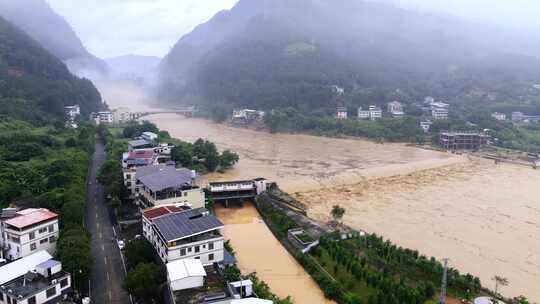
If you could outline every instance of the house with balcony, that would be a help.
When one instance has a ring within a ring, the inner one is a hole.
[[[369,107],[370,116],[370,120],[377,120],[382,118],[382,116],[383,112],[381,108],[373,105]]]
[[[3,218],[0,224],[1,240],[3,255],[7,260],[16,260],[32,254],[41,250],[45,250],[51,254],[54,254],[56,250],[56,242],[59,236],[59,226],[58,215],[46,209],[40,208],[41,209],[30,208],[14,212],[11,217]]]
[[[395,118],[400,118],[404,116],[405,115],[403,107],[403,104],[397,101],[394,101],[387,104],[387,109],[390,114]]]
[[[8,264],[0,267],[0,304],[48,304],[61,303],[71,291],[71,278],[70,274],[62,270],[62,265],[59,261],[53,260],[51,255],[45,251],[39,251],[30,255]]]
[[[197,259],[205,266],[224,261],[224,239],[220,231],[224,226],[222,222],[214,216],[210,214],[208,210],[204,208],[181,210],[180,207],[169,207],[165,208],[153,209],[143,211],[143,225],[144,237],[153,245],[161,259],[166,263],[177,260],[188,259]]]
[[[80,110],[80,106],[78,105],[73,105],[71,106],[65,106],[64,109],[65,119],[65,123],[66,127],[71,128],[77,128],[78,126],[77,122],[76,121],[77,117],[79,117],[81,113]]]
[[[449,115],[449,104],[448,104],[441,102],[432,102],[431,104],[430,102],[430,107],[432,118],[438,120],[443,120],[448,119]]]
[[[189,206],[193,208],[200,208],[205,206],[205,194],[203,189],[195,184],[196,174],[194,171],[182,168],[178,169],[173,166],[162,165],[151,168],[138,168],[136,176],[136,189],[138,189],[137,204],[143,209],[151,207],[167,205],[182,205]]]

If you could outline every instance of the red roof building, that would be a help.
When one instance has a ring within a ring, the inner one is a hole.
[[[38,209],[34,208],[29,208],[17,212],[15,217],[9,219],[3,222],[12,227],[16,228],[20,230],[46,222],[52,220],[57,219],[58,215],[55,213],[43,208]]]

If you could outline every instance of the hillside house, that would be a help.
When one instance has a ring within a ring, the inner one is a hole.
[[[65,119],[65,123],[66,127],[71,128],[78,128],[78,126],[76,122],[77,117],[79,117],[81,113],[80,110],[80,106],[78,105],[74,105],[70,106],[65,106],[64,109]]]
[[[404,112],[402,103],[401,103],[397,101],[394,101],[387,104],[387,109],[390,114],[395,118],[400,118],[404,116],[405,114]]]
[[[382,118],[383,116],[383,112],[381,108],[373,105],[369,107],[370,116],[370,120],[377,120]]]
[[[337,107],[336,110],[336,119],[347,119],[348,115],[348,112],[346,107]]]
[[[495,112],[491,114],[491,117],[499,121],[505,121],[507,117],[506,118],[506,114],[497,112]]]
[[[156,146],[153,142],[145,140],[146,139],[136,139],[134,140],[128,141],[128,151],[130,152],[136,150],[148,149],[153,148]]]
[[[370,111],[368,110],[363,110],[362,107],[359,107],[358,110],[358,116],[357,114],[358,119],[369,119],[370,117]]]
[[[449,104],[448,104],[441,102],[432,102],[431,104],[430,102],[430,107],[432,118],[438,120],[443,120],[448,119],[449,115]]]
[[[490,139],[489,135],[485,134],[481,132],[472,132],[467,131],[463,132],[441,132],[440,135],[439,143],[442,148],[448,150],[477,150],[482,147],[488,144]]]
[[[158,137],[158,135],[152,132],[143,132],[141,136],[141,138],[150,142],[153,142],[157,141]]]

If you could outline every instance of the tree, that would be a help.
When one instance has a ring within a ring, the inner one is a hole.
[[[145,263],[150,263],[154,261],[155,253],[154,249],[150,243],[146,240],[140,239],[142,240],[133,240],[127,243],[124,252],[126,259],[126,265],[128,269],[134,269],[138,264]]]
[[[518,296],[520,297],[515,298],[516,303],[519,304],[528,304],[530,303],[527,298],[523,296]]]
[[[140,299],[145,303],[153,303],[153,301],[158,299],[160,294],[160,286],[164,281],[165,279],[158,265],[151,263],[140,263],[133,269],[128,272],[123,284],[123,288],[133,295]]]
[[[80,226],[75,225],[75,226],[66,227],[62,233],[58,242],[57,249],[57,255],[63,266],[63,269],[71,273],[77,273],[75,284],[75,289],[83,285],[80,285],[89,278],[94,260],[93,256],[91,255],[90,240],[89,234]]]
[[[224,278],[225,280],[230,282],[239,281],[241,278],[241,273],[239,269],[235,266],[227,266],[224,270]]]
[[[219,161],[220,165],[223,169],[227,169],[230,168],[236,164],[239,160],[239,155],[229,150],[225,150],[221,155]]]
[[[346,211],[345,209],[338,205],[334,205],[332,208],[331,213],[331,215],[334,220],[334,221],[339,222],[343,217]]]

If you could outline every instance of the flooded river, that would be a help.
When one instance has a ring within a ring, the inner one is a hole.
[[[332,204],[340,204],[346,207],[345,223],[357,228],[377,233],[400,245],[415,249],[438,258],[449,257],[452,266],[479,276],[486,286],[493,288],[492,276],[498,275],[508,278],[511,284],[501,289],[502,293],[511,296],[523,294],[540,303],[540,170],[510,165],[495,165],[491,162],[418,149],[398,144],[377,144],[362,140],[335,139],[301,135],[273,134],[229,127],[198,119],[185,119],[175,115],[160,115],[148,118],[177,138],[192,141],[200,137],[216,142],[220,149],[230,149],[239,153],[242,161],[234,169],[223,175],[210,176],[210,180],[265,177],[278,182],[281,187],[309,205],[309,216],[326,221]],[[281,261],[290,258],[275,239],[269,238],[267,228],[256,220],[250,223],[230,225],[227,231],[239,253],[240,263],[260,274],[282,296],[289,284],[289,273],[271,272]],[[257,248],[272,248],[257,251],[249,240],[267,240]],[[236,214],[221,214],[222,219],[234,221]],[[270,259],[258,259],[257,254],[269,254]],[[304,288],[294,285],[293,291]],[[241,229],[242,225],[250,225],[248,229]]]
[[[330,303],[334,302],[326,300],[319,287],[273,235],[260,217],[254,206],[250,203],[246,203],[243,208],[231,208],[227,209],[218,204],[216,208],[216,215],[226,224],[223,232],[226,239],[231,239],[231,244],[235,250],[239,266],[243,273],[257,272],[258,277],[268,283],[274,293],[281,297],[291,296],[296,304]]]

